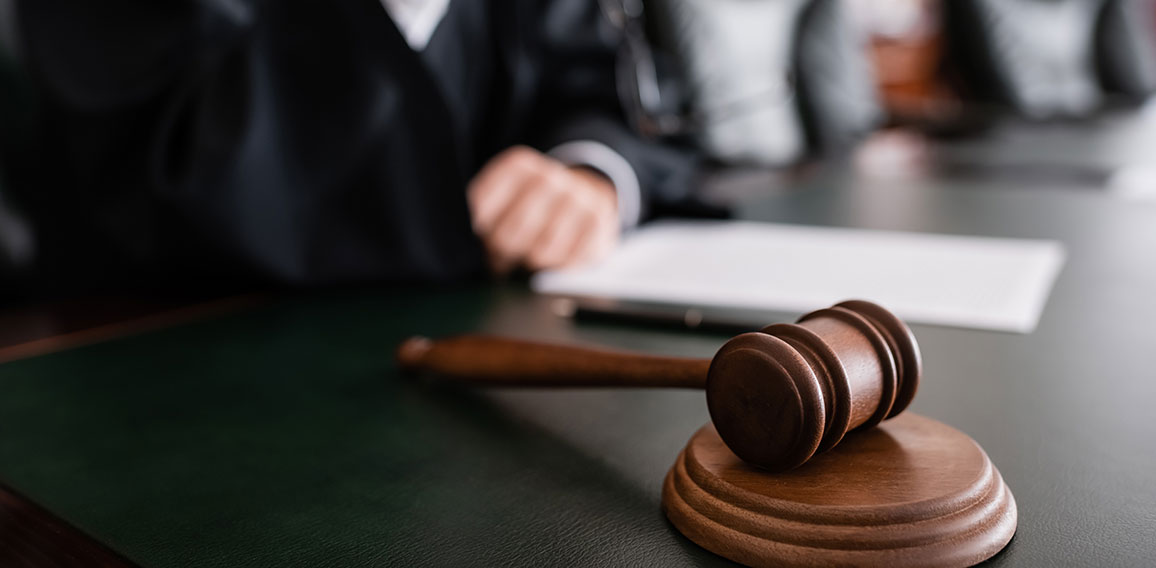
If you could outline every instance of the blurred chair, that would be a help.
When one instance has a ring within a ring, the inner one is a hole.
[[[708,156],[725,164],[784,166],[811,155],[833,152],[848,146],[875,128],[881,117],[870,61],[864,49],[863,38],[847,18],[842,0],[647,0],[644,14],[641,0],[602,0],[603,7],[628,31],[619,80],[626,108],[639,129],[653,136],[688,138]]]
[[[1156,91],[1156,4],[1151,0],[1109,0],[1102,11],[1097,28],[1097,66],[1102,86],[1110,93],[1116,93],[1137,102],[1145,100]]]
[[[1134,101],[1146,99],[1156,88],[1156,48],[1151,0],[953,0],[944,2],[945,26],[950,45],[949,65],[957,71],[969,98],[1004,105],[1030,118],[1062,118],[1087,116],[1103,106],[1107,97]]]
[[[933,134],[956,133],[976,126],[975,121],[963,115],[963,106],[955,90],[943,74],[943,66],[945,49],[941,6],[939,0],[852,0],[855,18],[869,38],[869,49],[882,102],[890,124]]]
[[[13,0],[0,0],[0,294],[10,288],[13,273],[31,263],[33,258],[34,242],[28,223],[13,209],[10,196],[6,194],[6,163],[17,163],[23,151],[27,151],[33,132],[32,115],[33,111],[29,85],[18,64],[19,44]]]
[[[15,6],[15,0],[0,0],[0,52],[10,56],[13,56],[18,48],[19,42],[17,36]]]

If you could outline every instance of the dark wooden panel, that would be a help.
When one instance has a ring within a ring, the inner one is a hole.
[[[260,296],[244,295],[211,300],[183,298],[149,299],[117,298],[86,298],[13,308],[0,312],[0,363],[53,352],[134,334],[161,329],[192,321],[214,317],[253,305],[260,301]]]
[[[4,484],[0,482],[0,566],[25,568],[78,567],[126,568],[136,566],[127,559]]]

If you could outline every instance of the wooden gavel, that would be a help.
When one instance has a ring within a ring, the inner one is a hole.
[[[711,360],[659,356],[546,344],[484,336],[462,336],[439,340],[414,337],[401,343],[396,356],[403,371],[428,371],[468,384],[532,387],[664,387],[705,389],[709,412],[720,437],[735,454],[748,463],[776,472],[794,468],[835,445],[852,429],[870,427],[905,410],[915,395],[921,375],[921,355],[911,330],[890,311],[867,301],[852,300],[806,314],[795,324],[776,324],[731,338]]]

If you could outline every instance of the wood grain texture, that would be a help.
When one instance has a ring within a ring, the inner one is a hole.
[[[65,318],[76,320],[62,325],[57,321],[62,316],[47,308],[43,311],[31,310],[0,318],[0,324],[7,326],[4,334],[11,339],[0,346],[0,364],[97,343],[131,335],[145,333],[196,321],[209,319],[250,308],[268,300],[260,295],[240,295],[194,303],[151,304],[145,303],[138,305],[128,301],[109,302],[113,306],[99,309],[90,304],[66,304]],[[57,327],[63,327],[64,331],[58,331]]]
[[[613,350],[549,344],[473,334],[435,340],[419,337],[410,337],[397,348],[396,359],[400,368],[409,371],[423,370],[460,381],[482,386],[560,387],[579,386],[705,388],[710,359],[667,357]]]
[[[977,564],[998,553],[1011,540],[1018,522],[1014,497],[983,450],[968,436],[935,420],[908,413],[873,429],[851,434],[838,447],[793,470],[778,474],[752,468],[732,453],[709,424],[697,432],[672,467],[663,486],[662,507],[674,526],[691,540],[717,554],[750,566],[887,566],[956,567]]]
[[[45,568],[84,567],[117,568],[132,568],[134,564],[86,534],[0,482],[0,566],[9,567]]]

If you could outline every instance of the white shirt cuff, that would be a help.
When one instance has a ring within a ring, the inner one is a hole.
[[[575,166],[579,165],[593,168],[608,178],[615,187],[618,200],[618,211],[622,229],[628,229],[639,224],[641,213],[641,190],[639,181],[632,166],[619,154],[606,145],[596,141],[580,140],[564,143],[555,147],[547,154],[568,165]]]

